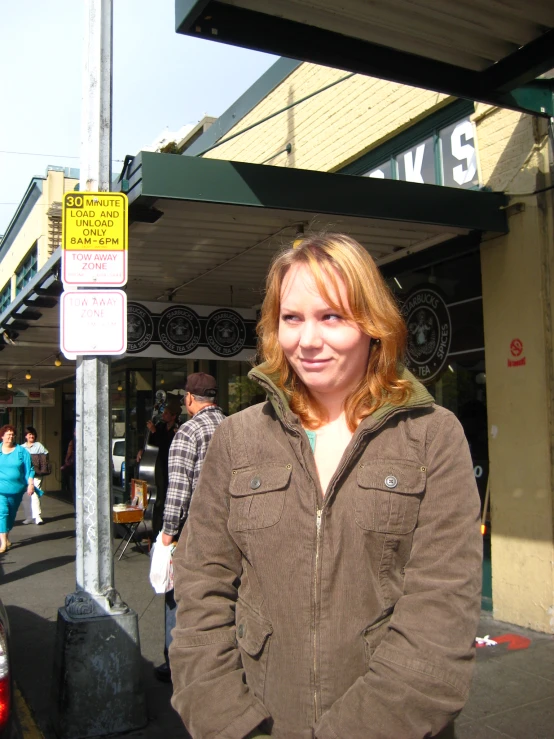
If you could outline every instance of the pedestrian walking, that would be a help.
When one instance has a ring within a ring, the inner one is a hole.
[[[171,546],[177,541],[187,519],[191,499],[193,495],[211,439],[216,429],[225,418],[222,410],[215,402],[217,391],[216,381],[211,375],[200,372],[188,376],[185,387],[185,406],[190,419],[179,428],[171,445],[169,453],[169,484],[164,509],[162,533],[162,542],[164,546]],[[168,682],[172,679],[168,652],[172,637],[172,631],[175,625],[176,607],[173,589],[165,594],[165,644],[164,651],[165,661],[154,670],[159,680]]]
[[[297,249],[289,248],[277,257],[269,272],[259,327],[261,364],[249,373],[270,399],[228,418],[215,432],[191,506],[184,543],[175,550],[174,567],[177,620],[170,651],[174,692],[172,702],[194,739],[221,736],[230,739],[265,736],[275,739],[419,739],[441,735],[465,704],[473,667],[475,638],[479,619],[482,545],[479,529],[480,504],[467,443],[455,415],[436,405],[426,389],[401,365],[407,331],[395,302],[370,255],[348,235],[330,234],[305,238]]]
[[[43,476],[49,473],[48,451],[43,444],[38,441],[38,435],[36,429],[32,426],[27,426],[26,429],[24,449],[25,447],[31,456],[35,471],[34,484],[35,490],[31,496],[23,495],[23,502],[25,513],[23,524],[34,524],[38,525],[43,524],[41,505],[40,499],[43,493],[42,488]]]
[[[11,425],[5,425],[0,431],[2,442],[0,448],[0,553],[4,552],[11,547],[8,536],[14,524],[16,514],[24,494],[31,496],[34,491],[34,471],[29,452],[23,447],[15,443],[16,429]]]

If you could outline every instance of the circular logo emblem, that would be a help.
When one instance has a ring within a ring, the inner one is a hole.
[[[398,482],[396,477],[392,475],[389,475],[385,480],[385,485],[389,488],[394,488],[397,486]]]
[[[153,338],[154,326],[152,316],[145,307],[138,303],[129,302],[127,310],[127,334],[128,338],[127,349],[127,353],[136,353],[145,350],[150,344]]]
[[[450,315],[446,303],[442,297],[436,290],[425,287],[416,289],[408,295],[402,307],[402,313],[406,322],[408,334],[406,361],[408,367],[422,383],[428,383],[437,378],[446,365],[452,334]]]
[[[246,339],[246,328],[242,317],[234,311],[229,309],[221,309],[215,311],[208,317],[206,325],[206,340],[209,347],[214,354],[223,357],[228,357],[236,355],[243,349]]]
[[[176,355],[184,355],[193,351],[197,346],[200,340],[201,331],[199,318],[195,312],[189,308],[182,306],[177,306],[168,309],[161,315],[158,328],[159,338],[162,345],[169,352]]]

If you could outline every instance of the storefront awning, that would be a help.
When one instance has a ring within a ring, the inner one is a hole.
[[[546,116],[554,116],[552,79],[535,79],[554,67],[554,4],[538,0],[499,3],[488,0],[448,0],[413,3],[406,0],[351,0],[338,4],[331,0],[176,0],[176,31],[193,36],[254,49],[440,92],[459,97]]]
[[[300,230],[324,229],[347,232],[360,241],[381,265],[460,236],[476,232],[492,235],[508,232],[504,208],[507,200],[504,194],[474,191],[280,167],[142,152],[134,160],[126,174],[131,215],[128,294],[131,300],[162,300],[173,296],[178,302],[249,307],[260,303],[264,277],[272,256]]]

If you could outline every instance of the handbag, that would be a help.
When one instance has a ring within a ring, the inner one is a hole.
[[[33,466],[35,471],[35,475],[42,477],[49,475],[52,471],[51,466],[49,459],[48,454],[44,453],[40,453],[38,454],[31,454],[31,458]]]

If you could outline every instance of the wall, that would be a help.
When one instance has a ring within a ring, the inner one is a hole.
[[[552,445],[553,435],[552,271],[554,264],[554,245],[551,193],[529,194],[552,183],[548,169],[548,140],[545,122],[513,112],[478,105],[475,115],[483,183],[513,194],[508,208],[510,234],[482,245],[481,251],[485,332],[491,488],[493,600],[494,615],[499,619],[554,634],[554,561]],[[515,357],[510,345],[515,338],[522,342],[523,352]]]
[[[429,113],[452,100],[445,95],[362,76],[355,75],[206,154],[210,158],[262,163],[289,143],[293,146],[290,154],[282,154],[270,161],[272,165],[327,171],[337,170],[375,146],[413,124]],[[347,75],[342,71],[305,63],[291,74],[231,130],[226,134],[226,138],[286,106]]]

